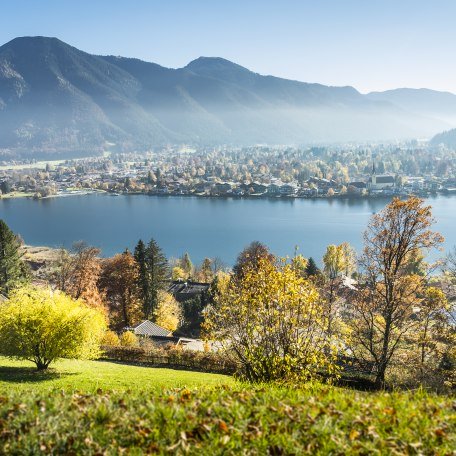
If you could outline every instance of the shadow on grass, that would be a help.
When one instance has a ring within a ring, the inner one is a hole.
[[[73,373],[62,373],[50,368],[44,371],[39,371],[34,367],[22,367],[4,366],[0,366],[0,381],[15,383],[32,383],[43,382],[63,378],[72,375],[77,375]]]

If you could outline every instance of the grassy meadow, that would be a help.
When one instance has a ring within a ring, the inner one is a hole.
[[[0,441],[2,454],[209,454],[213,455],[230,454],[287,455],[310,454],[431,454],[452,455],[456,447],[456,398],[432,395],[422,391],[368,393],[313,383],[294,388],[263,385],[254,386],[241,383],[222,375],[134,366],[97,361],[59,361],[48,373],[37,373],[29,363],[0,358]]]

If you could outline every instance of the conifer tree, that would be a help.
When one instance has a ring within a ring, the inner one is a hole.
[[[16,286],[26,281],[28,277],[28,271],[27,266],[22,259],[22,254],[20,250],[20,239],[15,235],[4,221],[0,219],[0,292],[6,295]]]
[[[142,240],[139,241],[135,249],[134,255],[139,267],[139,275],[138,279],[141,292],[141,298],[143,305],[143,311],[145,318],[149,318],[153,315],[158,303],[159,291],[164,289],[169,276],[168,262],[163,252],[154,239],[151,239],[146,248]]]
[[[148,300],[150,294],[149,289],[149,276],[147,268],[146,259],[146,247],[143,241],[140,239],[137,244],[134,251],[134,257],[138,265],[138,287],[140,291],[140,295],[143,306],[143,312],[147,306],[145,304]]]
[[[148,272],[149,286],[149,296],[146,302],[145,301],[144,312],[146,318],[152,316],[158,305],[159,297],[159,291],[164,289],[166,285],[166,282],[169,278],[169,269],[167,260],[163,252],[154,239],[151,239],[146,248],[146,267]]]
[[[312,257],[310,257],[307,264],[306,268],[306,272],[307,276],[314,276],[318,275],[320,271]]]

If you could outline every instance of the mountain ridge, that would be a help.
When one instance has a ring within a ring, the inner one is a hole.
[[[172,143],[249,145],[258,143],[281,144],[295,144],[322,142],[404,139],[422,135],[430,136],[452,127],[453,103],[451,96],[433,91],[445,102],[440,112],[435,112],[438,105],[434,104],[430,110],[416,108],[397,95],[373,93],[364,95],[351,86],[342,87],[296,81],[257,73],[221,57],[199,57],[181,68],[167,68],[158,64],[128,57],[93,55],[80,50],[54,37],[18,37],[0,47],[0,155],[34,156],[40,154],[56,154],[81,155],[101,152],[107,143],[115,144],[114,151],[144,150]],[[456,120],[456,103],[453,116]]]

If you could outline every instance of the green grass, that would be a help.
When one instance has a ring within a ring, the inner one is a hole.
[[[0,454],[120,454],[193,454],[198,455],[247,454],[270,455],[331,454],[337,455],[356,454],[429,454],[452,455],[456,446],[456,398],[428,394],[423,392],[366,393],[314,383],[295,388],[246,385],[224,376],[144,367],[125,366],[111,363],[63,361],[50,374],[33,374],[23,363],[7,361],[0,357],[1,372],[0,395]]]
[[[0,391],[29,391],[64,390],[69,392],[76,391],[86,393],[94,393],[99,389],[123,392],[127,390],[155,391],[165,388],[173,388],[211,386],[235,383],[231,377],[221,375],[160,368],[150,368],[100,361],[61,360],[52,365],[47,372],[38,372],[32,363],[21,361],[15,361],[0,357]]]

